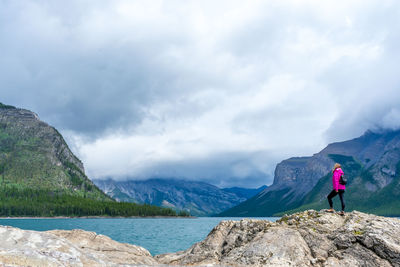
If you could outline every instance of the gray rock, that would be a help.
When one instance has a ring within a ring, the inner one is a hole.
[[[112,240],[108,237],[94,233],[80,230],[64,231],[55,230],[57,231],[40,232],[23,230],[11,227],[0,226],[0,266],[59,266],[125,266],[137,264],[152,265],[157,265],[157,263],[146,249],[141,247],[127,244],[123,244]]]
[[[194,245],[187,250],[175,253],[159,255],[155,257],[160,263],[169,264],[192,265],[220,264],[230,266],[400,266],[400,220],[393,218],[385,218],[354,211],[343,216],[324,212],[317,212],[312,210],[283,217],[275,223],[264,220],[256,220],[244,219],[239,222],[231,221],[224,221],[214,228],[205,240]]]
[[[58,230],[45,232],[25,231],[17,228],[0,226],[0,266],[164,266],[310,266],[400,266],[400,219],[388,218],[371,215],[355,211],[342,215],[310,210],[283,217],[275,223],[265,220],[244,219],[240,221],[221,221],[204,240],[195,244],[185,251],[159,255],[152,257],[148,251],[142,247],[116,242],[105,236],[80,230],[64,231]]]

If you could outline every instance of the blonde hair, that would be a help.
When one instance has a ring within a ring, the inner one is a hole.
[[[341,165],[339,163],[335,163],[334,167],[332,171],[333,173],[337,168],[341,168]]]

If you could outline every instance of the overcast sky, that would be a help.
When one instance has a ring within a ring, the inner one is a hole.
[[[153,177],[174,177],[205,181],[220,186],[238,186],[253,187],[272,183],[274,167],[279,161],[292,156],[308,156],[319,151],[329,143],[357,137],[368,129],[386,128],[397,129],[400,125],[400,1],[338,1],[186,1],[126,1],[120,0],[108,1],[0,0],[0,102],[36,111],[41,119],[60,130],[73,150],[83,162],[89,178],[142,179]]]

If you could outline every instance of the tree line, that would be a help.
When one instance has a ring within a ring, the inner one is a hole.
[[[178,213],[170,208],[165,208],[144,204],[139,204],[123,202],[107,201],[103,201],[77,196],[64,191],[55,191],[44,189],[33,189],[27,188],[5,187],[0,192],[0,216],[24,216],[41,217],[64,216],[120,216],[124,217],[137,216],[189,216],[188,212],[182,211]]]

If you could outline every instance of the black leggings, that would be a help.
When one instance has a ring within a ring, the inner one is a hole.
[[[345,191],[346,190],[340,189],[339,189],[337,193],[335,190],[332,190],[328,196],[327,196],[329,204],[331,209],[333,208],[333,203],[332,198],[336,196],[338,193],[339,195],[342,207],[342,211],[344,211],[345,207],[345,204],[343,196]]]

